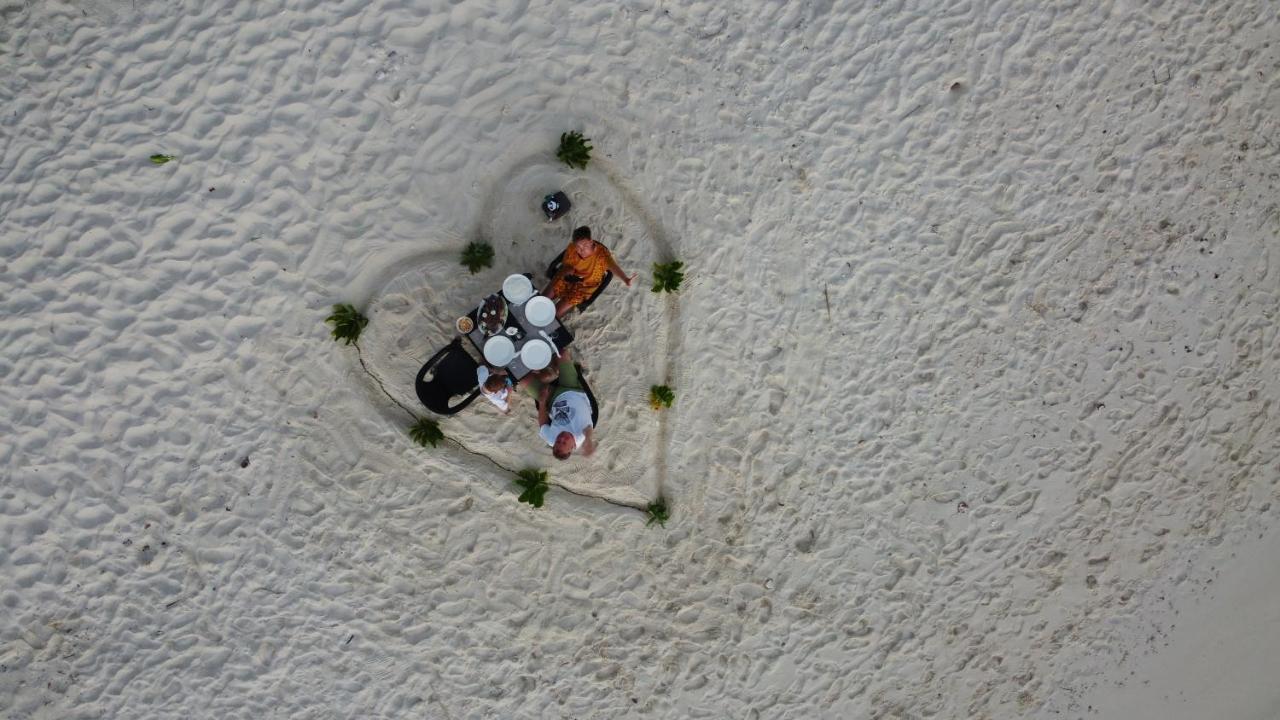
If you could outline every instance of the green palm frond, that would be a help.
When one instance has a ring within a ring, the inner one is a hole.
[[[423,447],[431,446],[436,447],[438,443],[445,438],[436,421],[426,418],[420,418],[409,430],[409,434],[412,440]]]
[[[658,410],[671,407],[675,397],[674,391],[668,386],[664,385],[652,385],[650,392],[649,401],[651,406],[654,410]]]
[[[347,346],[357,341],[361,332],[368,323],[368,319],[349,304],[335,304],[333,308],[333,313],[326,319],[327,323],[333,324],[332,335],[335,341],[344,341]]]
[[[527,503],[536,508],[541,508],[544,503],[544,496],[549,487],[547,481],[547,471],[530,468],[526,468],[519,471],[514,483],[524,489],[518,498],[518,502]]]
[[[460,260],[461,264],[467,267],[473,275],[482,269],[492,267],[493,263],[494,253],[492,246],[487,243],[479,241],[473,241],[464,248]]]
[[[670,518],[669,510],[664,497],[660,497],[646,507],[646,514],[648,518],[646,526],[657,524],[663,527]]]
[[[572,131],[560,135],[560,144],[556,154],[557,158],[569,166],[585,169],[590,159],[592,148],[589,139],[585,138],[580,132]]]
[[[679,261],[674,261],[667,263],[653,263],[653,285],[652,289],[653,293],[665,292],[674,293],[678,290],[684,278],[683,263]]]

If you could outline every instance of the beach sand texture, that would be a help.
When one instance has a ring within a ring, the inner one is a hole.
[[[1266,2],[620,2],[0,2],[0,718],[1107,718],[1144,703],[1137,667],[1176,718],[1178,678],[1203,670],[1158,657],[1179,613],[1279,637],[1265,604],[1230,602],[1248,582],[1274,594],[1280,579],[1248,570],[1275,552],[1242,551],[1230,573],[1214,569],[1244,542],[1273,544],[1280,507],[1280,336],[1280,6]],[[580,221],[592,224],[636,278],[570,320],[606,409],[599,456],[558,463],[536,445],[527,402],[502,419],[482,402],[442,424],[446,434],[508,466],[536,463],[569,488],[632,503],[665,494],[673,510],[667,528],[646,528],[639,512],[553,488],[534,511],[491,460],[450,445],[422,450],[406,437],[407,418],[322,323],[334,302],[354,302],[372,317],[362,357],[407,405],[416,364],[449,339],[452,320],[508,272],[540,270]],[[597,148],[587,172],[555,165],[556,137],[580,128]],[[651,261],[681,258],[689,274],[676,298],[649,293]],[[472,278],[454,260],[469,239],[493,242],[496,267]],[[535,206],[559,185],[582,204],[550,227]],[[1277,707],[1276,689],[1257,685],[1224,719]],[[657,415],[644,402],[649,384],[671,381],[676,405]],[[1213,577],[1231,578],[1234,591],[1205,592]]]

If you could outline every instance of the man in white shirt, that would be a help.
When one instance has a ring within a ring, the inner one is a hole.
[[[529,387],[538,394],[539,436],[552,447],[553,455],[560,460],[566,460],[576,450],[581,450],[583,456],[590,456],[595,448],[590,400],[583,390],[577,370],[568,351],[563,351],[559,364],[559,378],[555,386],[537,381],[532,382]]]

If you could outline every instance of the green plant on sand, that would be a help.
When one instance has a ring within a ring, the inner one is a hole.
[[[333,308],[333,312],[325,321],[333,324],[332,335],[335,341],[343,341],[348,345],[356,342],[361,332],[368,323],[368,319],[349,304],[335,304]]]
[[[665,498],[660,496],[658,499],[648,504],[646,511],[647,518],[646,527],[656,523],[665,528],[665,523],[670,519],[669,510],[666,503]]]
[[[434,420],[426,418],[420,418],[408,431],[412,440],[422,447],[436,447],[438,443],[444,439],[444,435],[440,429],[438,423]]]
[[[473,241],[466,246],[462,252],[460,262],[473,274],[484,268],[492,267],[494,254],[493,246],[481,241]]]
[[[158,165],[162,165],[168,162],[176,159],[176,156],[161,154],[152,154],[149,159],[152,163]]]
[[[585,138],[580,132],[572,131],[561,134],[559,147],[556,153],[556,157],[569,166],[585,169],[590,159],[592,147],[589,139]]]
[[[653,285],[652,289],[653,293],[666,292],[673,293],[678,290],[684,277],[683,269],[683,263],[679,261],[674,261],[667,263],[653,263]]]
[[[518,472],[514,483],[524,489],[518,498],[519,502],[527,503],[536,508],[542,507],[544,503],[544,495],[548,488],[547,471],[530,468],[525,468]]]
[[[654,410],[658,410],[671,407],[675,397],[673,390],[668,385],[653,385],[650,390],[649,403]]]

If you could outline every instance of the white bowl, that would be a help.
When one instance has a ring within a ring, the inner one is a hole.
[[[508,365],[515,357],[514,343],[508,337],[497,335],[488,339],[483,348],[483,355],[488,363],[496,367],[502,367]]]
[[[539,295],[528,300],[525,306],[525,315],[528,322],[537,327],[545,327],[554,321],[556,307],[554,302],[547,297]]]
[[[523,303],[533,296],[534,292],[532,282],[525,276],[521,274],[514,274],[507,277],[504,281],[502,287],[502,293],[509,303],[517,305]]]
[[[533,339],[527,342],[521,349],[521,360],[524,365],[531,370],[541,370],[550,364],[553,352],[548,343],[542,340]]]

